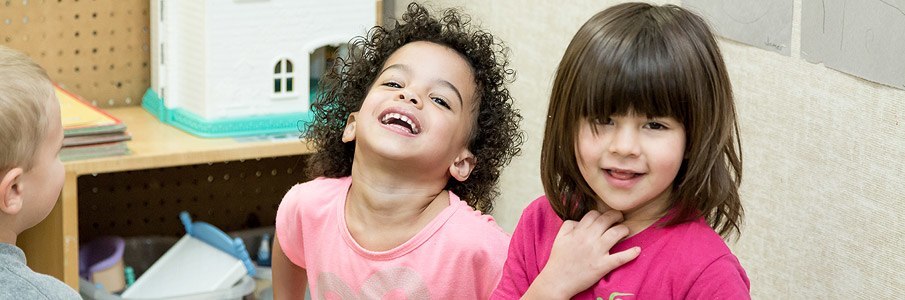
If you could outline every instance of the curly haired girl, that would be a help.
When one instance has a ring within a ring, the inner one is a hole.
[[[324,92],[311,106],[315,116],[304,136],[316,151],[309,160],[309,173],[318,179],[292,187],[279,206],[273,258],[275,295],[296,299],[309,283],[313,297],[423,299],[488,298],[500,278],[510,237],[486,213],[492,211],[499,172],[519,150],[523,137],[517,126],[521,119],[504,84],[511,80],[514,72],[507,68],[506,48],[488,32],[472,28],[467,17],[454,10],[446,10],[438,19],[418,4],[410,4],[401,21],[392,28],[374,27],[367,36],[352,39],[349,57],[341,61],[341,71],[327,75]]]

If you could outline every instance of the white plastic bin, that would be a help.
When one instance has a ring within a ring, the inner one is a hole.
[[[166,300],[212,300],[235,299],[243,299],[247,296],[251,297],[255,289],[255,280],[248,276],[244,276],[238,283],[230,288],[218,290],[210,292],[176,297],[167,297]],[[112,300],[135,299],[141,299],[150,300],[153,298],[123,298],[117,295],[111,294],[100,288],[96,287],[91,283],[82,279],[80,283],[79,291],[82,297],[87,300]]]

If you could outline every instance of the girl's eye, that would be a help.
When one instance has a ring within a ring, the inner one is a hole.
[[[395,82],[387,82],[382,85],[394,88],[400,88],[403,87],[399,84]]]
[[[431,99],[436,103],[448,109],[451,109],[450,105],[443,99],[438,97],[432,97]]]
[[[611,125],[613,124],[613,120],[611,118],[607,117],[608,118],[596,118],[592,121],[596,124],[599,125]]]
[[[657,122],[649,122],[644,126],[650,129],[656,130],[660,130],[667,129],[667,127],[661,123]]]

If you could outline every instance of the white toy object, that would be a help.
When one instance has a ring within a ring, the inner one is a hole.
[[[204,222],[192,222],[187,212],[182,212],[180,216],[187,233],[128,288],[122,294],[123,299],[165,299],[191,296],[230,289],[244,278],[255,274],[255,268],[241,239],[237,238],[232,239],[214,226]]]
[[[163,121],[195,134],[203,136],[230,136],[299,130],[298,120],[306,118],[310,103],[310,81],[325,69],[323,47],[344,45],[353,37],[363,35],[376,23],[376,5],[374,1],[354,0],[313,1],[306,0],[151,0],[151,87],[143,99],[143,106]]]

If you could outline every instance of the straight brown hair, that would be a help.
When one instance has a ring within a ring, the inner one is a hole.
[[[724,239],[740,232],[743,210],[738,192],[742,171],[742,162],[733,96],[730,81],[717,44],[709,27],[702,18],[683,8],[673,5],[657,6],[641,3],[626,3],[611,7],[595,15],[580,28],[565,51],[554,79],[541,155],[541,177],[546,194],[555,212],[564,220],[578,220],[590,210],[596,208],[600,197],[594,193],[579,171],[575,149],[580,121],[634,113],[651,117],[672,117],[682,123],[686,131],[686,158],[671,186],[670,209],[676,212],[664,227],[703,217]]]

